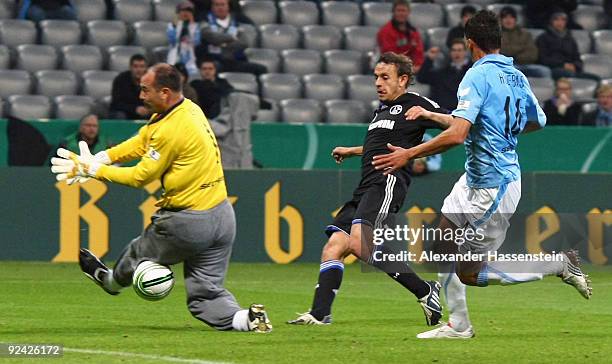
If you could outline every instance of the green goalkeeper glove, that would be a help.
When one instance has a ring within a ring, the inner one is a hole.
[[[90,179],[88,177],[94,177],[96,172],[102,164],[111,164],[108,154],[104,151],[98,153],[92,156],[86,141],[79,142],[80,156],[63,148],[57,149],[57,155],[61,158],[51,158],[52,167],[51,171],[57,174],[56,179],[59,181],[65,180],[70,185],[76,182],[83,183]]]

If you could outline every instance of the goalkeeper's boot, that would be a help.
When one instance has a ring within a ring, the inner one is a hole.
[[[563,271],[559,276],[564,283],[571,285],[586,299],[589,299],[592,294],[591,280],[588,275],[584,274],[580,268],[580,259],[577,250],[570,250],[562,253],[564,257],[563,261],[564,267]]]
[[[248,317],[249,323],[249,327],[250,331],[261,333],[267,333],[272,331],[272,326],[270,321],[265,310],[264,305],[258,304],[252,304],[249,308]]]
[[[418,334],[416,338],[423,339],[469,339],[474,337],[475,335],[474,331],[471,325],[464,331],[458,331],[453,328],[450,324],[442,324],[438,327],[434,329]]]
[[[320,320],[314,317],[310,312],[307,312],[302,314],[298,314],[297,318],[293,320],[287,321],[287,324],[298,325],[328,325],[332,323],[331,315],[326,315]]]
[[[434,326],[438,324],[442,316],[442,307],[440,303],[440,292],[441,286],[439,282],[435,281],[426,281],[430,288],[430,293],[422,297],[416,301],[421,305],[425,316],[427,326]]]
[[[104,286],[104,280],[105,276],[111,273],[108,267],[103,263],[92,253],[88,249],[81,248],[79,254],[79,264],[84,274],[108,293],[112,295],[116,295],[120,292],[113,291]]]

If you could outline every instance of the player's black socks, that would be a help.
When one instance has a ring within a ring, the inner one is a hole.
[[[331,314],[331,308],[333,301],[342,281],[344,266],[342,262],[338,260],[329,260],[321,263],[318,283],[316,288],[312,306],[310,313],[318,320],[323,321],[324,317]]]
[[[430,286],[415,273],[407,263],[400,261],[381,261],[381,257],[393,255],[398,253],[385,244],[376,246],[374,252],[378,251],[380,253],[371,255],[369,263],[372,265],[382,270],[392,278],[406,288],[418,298],[421,298],[428,294],[430,290]],[[380,258],[377,262],[376,258]]]

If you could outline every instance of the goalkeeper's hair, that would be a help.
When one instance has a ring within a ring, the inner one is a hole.
[[[501,48],[501,30],[498,16],[494,12],[487,10],[480,10],[473,17],[468,20],[465,26],[465,38],[470,39],[484,52],[488,54]]]
[[[175,67],[169,64],[165,63],[159,63],[149,68],[155,75],[154,87],[158,90],[163,88],[167,88],[175,92],[182,92],[182,87],[181,76],[179,70]]]

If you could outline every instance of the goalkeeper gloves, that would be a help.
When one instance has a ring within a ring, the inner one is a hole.
[[[59,181],[65,180],[70,185],[76,182],[83,183],[90,179],[88,177],[94,177],[100,166],[104,164],[107,165],[111,163],[109,156],[105,151],[100,152],[92,156],[86,141],[79,141],[80,156],[63,148],[58,148],[57,154],[60,158],[55,157],[51,159],[52,166],[51,171],[57,174],[56,179]]]

